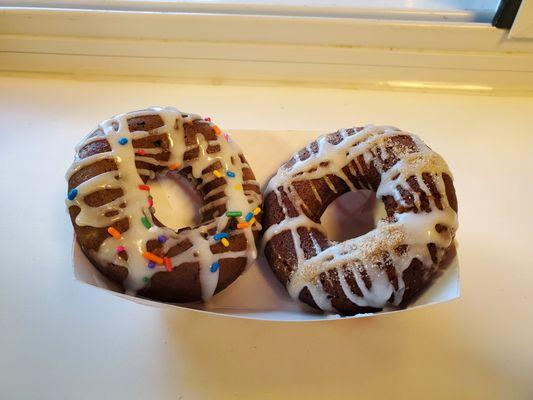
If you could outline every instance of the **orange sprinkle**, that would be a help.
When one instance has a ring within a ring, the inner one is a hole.
[[[116,239],[121,239],[121,233],[116,229],[112,227],[108,227],[107,232]]]
[[[166,270],[167,271],[169,272],[172,271],[172,266],[170,258],[166,257],[163,258],[163,259]]]
[[[219,136],[221,135],[221,131],[219,127],[217,125],[213,125],[213,127],[212,127],[215,132],[216,135]]]
[[[247,222],[241,222],[237,224],[237,228],[240,229],[246,228],[249,227],[249,223]]]
[[[159,257],[154,254],[150,252],[144,252],[143,255],[143,257],[158,264],[163,264],[164,262],[163,258]]]
[[[179,166],[179,164],[171,164],[169,167],[170,170],[176,170]]]

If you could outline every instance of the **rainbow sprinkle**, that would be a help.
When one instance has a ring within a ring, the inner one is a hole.
[[[164,235],[159,235],[158,237],[158,241],[161,243],[165,243],[167,241],[167,237]]]
[[[118,240],[119,239],[121,239],[121,234],[118,230],[113,227],[108,227],[107,232],[113,237]]]
[[[212,127],[215,132],[216,135],[219,136],[221,135],[221,131],[219,127],[217,125],[213,125],[213,127]]]
[[[141,190],[148,191],[150,190],[150,187],[147,185],[140,185],[137,187]]]
[[[173,271],[172,270],[172,266],[170,258],[166,257],[163,258],[163,259],[166,271],[169,272]]]
[[[250,226],[248,222],[241,222],[237,224],[237,228],[240,229],[246,228]]]
[[[126,145],[128,143],[128,139],[124,137],[123,137],[119,139],[118,142],[121,145]]]
[[[226,233],[224,232],[220,232],[222,233],[218,233],[214,235],[214,239],[218,241],[224,238],[229,238],[229,235]]]
[[[253,212],[248,212],[245,217],[245,221],[248,222],[252,219],[254,215]]]
[[[71,190],[68,193],[68,200],[74,200],[78,193],[78,190],[75,188]]]
[[[229,246],[229,242],[228,239],[224,238],[222,238],[221,240],[221,244],[222,243],[224,247],[228,247]]]
[[[154,254],[150,252],[143,252],[143,257],[158,264],[163,264],[164,262],[164,260],[160,257],[159,257]]]
[[[253,215],[257,215],[261,212],[261,208],[259,207],[255,208],[252,212],[253,212]]]
[[[238,217],[242,216],[242,212],[240,211],[227,211],[226,214],[226,216],[231,217]]]
[[[226,173],[228,177],[234,178],[236,176],[234,172],[230,171],[227,171]]]
[[[147,265],[148,268],[151,269],[155,268],[156,264],[155,262],[151,261],[149,261]]]
[[[250,225],[253,225],[256,221],[255,217],[254,219],[253,217],[249,222]]]
[[[216,272],[219,268],[219,263],[217,262],[215,262],[211,265],[210,272]]]
[[[144,215],[141,219],[141,221],[146,228],[149,229],[152,227],[151,223],[149,221]]]
[[[117,245],[116,250],[118,253],[125,251],[125,247],[123,246],[118,246]]]
[[[215,177],[220,178],[222,177],[222,173],[221,175],[220,171],[216,170],[214,170],[213,173],[215,176]]]

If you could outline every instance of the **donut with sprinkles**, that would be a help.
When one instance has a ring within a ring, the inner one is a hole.
[[[259,185],[246,159],[234,141],[208,118],[184,113],[172,107],[155,107],[121,114],[101,123],[83,139],[76,149],[74,160],[66,175],[68,185],[66,203],[75,232],[76,239],[85,255],[102,274],[121,285],[126,293],[166,302],[184,302],[207,300],[237,279],[256,256],[256,241],[261,228],[260,221],[262,196]],[[175,231],[161,223],[156,217],[150,186],[157,174],[179,174],[186,178],[202,199],[200,224]],[[245,217],[254,214],[253,223]]]

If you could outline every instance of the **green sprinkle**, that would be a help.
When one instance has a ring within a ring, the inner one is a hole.
[[[145,277],[142,278],[143,282],[146,283],[149,281],[149,278],[145,276]]]
[[[153,226],[151,224],[146,217],[142,217],[141,220],[141,221],[146,228],[149,229]]]
[[[242,212],[240,211],[228,211],[227,213],[226,211],[226,216],[231,217],[238,217],[242,216]]]

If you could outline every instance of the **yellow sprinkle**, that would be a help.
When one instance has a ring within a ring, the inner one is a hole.
[[[121,239],[121,233],[116,229],[112,227],[109,227],[107,230],[108,233],[116,239]]]
[[[212,127],[215,132],[216,135],[219,136],[221,135],[221,131],[219,127],[217,125],[213,125],[213,127]]]
[[[222,176],[221,172],[217,170],[213,171],[213,173],[217,178],[221,178]]]
[[[221,240],[221,244],[222,243],[224,247],[228,247],[229,246],[229,242],[226,238],[222,238]]]
[[[236,184],[234,187],[236,188],[234,189],[241,190],[242,190],[242,186],[240,184]]]
[[[254,219],[253,217],[249,222],[249,224],[250,226],[254,224],[256,221],[255,217]]]
[[[260,213],[261,212],[261,208],[259,207],[258,207],[253,210],[253,214],[256,215]]]
[[[177,170],[175,169],[179,168],[179,164],[174,163],[176,164],[171,164],[169,167],[170,170]]]

